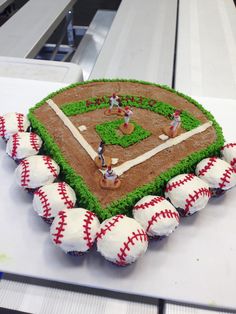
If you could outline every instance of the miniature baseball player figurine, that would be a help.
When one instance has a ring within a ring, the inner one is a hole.
[[[125,108],[124,114],[125,113],[124,117],[125,123],[124,122],[124,127],[128,127],[129,122],[132,115],[133,115],[133,111],[127,106]]]
[[[130,124],[130,119],[133,114],[133,112],[131,108],[127,106],[126,106],[124,111],[123,109],[124,115],[124,124],[120,125],[120,130],[125,134],[130,134],[132,133],[134,129],[134,126],[131,122]]]
[[[179,110],[175,110],[175,112],[170,116],[172,120],[169,127],[165,127],[163,130],[166,135],[172,138],[176,137],[179,133],[181,124],[181,116],[180,118],[181,111]]]
[[[110,106],[109,110],[111,113],[111,111],[113,107],[113,106],[117,106],[118,108],[118,112],[121,112],[120,105],[120,99],[114,92],[112,96],[110,99]]]
[[[120,185],[121,184],[119,179],[117,175],[111,167],[112,166],[108,166],[105,173],[104,174],[102,179],[100,180],[100,184],[102,188],[107,189],[117,189]]]
[[[97,153],[98,151],[98,155],[99,161],[100,159],[102,163],[102,167],[105,167],[105,160],[103,155],[105,147],[104,149],[104,145],[105,145],[104,141],[101,141],[98,148]]]
[[[172,130],[173,134],[177,129],[178,128],[180,127],[181,121],[180,112],[181,114],[180,110],[176,110],[172,116],[173,120],[172,120],[170,128]]]
[[[105,146],[105,142],[103,141],[101,141],[98,147],[97,152],[98,156],[96,156],[94,160],[96,165],[97,165],[98,168],[103,168],[110,165],[111,163],[111,158],[107,156],[104,156]]]
[[[123,115],[123,111],[121,109],[120,104],[121,106],[121,101],[119,97],[115,94],[117,93],[113,93],[113,95],[111,96],[109,101],[110,105],[109,109],[105,111],[105,114],[108,115]],[[114,110],[113,108],[115,105],[116,109]]]

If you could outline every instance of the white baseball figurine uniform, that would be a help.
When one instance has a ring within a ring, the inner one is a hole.
[[[110,105],[109,110],[111,111],[113,107],[114,106],[118,107],[118,110],[120,108],[119,103],[119,97],[117,95],[113,95],[110,99]]]
[[[179,113],[174,113],[173,116],[173,121],[171,123],[171,130],[174,131],[179,127],[181,122],[181,118]]]
[[[118,176],[116,174],[113,170],[108,168],[105,173],[104,176],[104,178],[111,181],[115,181],[116,180]]]
[[[130,120],[132,115],[133,115],[133,111],[130,109],[125,109],[125,116],[124,114],[125,125],[127,126]]]

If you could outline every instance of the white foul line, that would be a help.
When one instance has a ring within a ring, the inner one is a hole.
[[[92,159],[93,161],[97,155],[96,151],[92,148],[89,144],[70,120],[62,111],[54,102],[54,101],[50,99],[46,101],[47,103],[62,121],[64,124],[70,131],[74,137],[80,144],[82,146]]]
[[[165,149],[178,144],[196,134],[200,133],[204,131],[211,126],[212,126],[212,122],[210,121],[208,122],[203,124],[198,127],[195,128],[176,137],[168,140],[164,143],[157,146],[151,150],[131,160],[125,162],[121,165],[117,167],[112,168],[119,177],[121,175],[125,172],[131,168],[147,160]]]
[[[131,168],[147,160],[155,155],[160,152],[168,148],[176,145],[191,137],[196,134],[200,133],[204,131],[208,128],[212,126],[212,122],[208,120],[208,122],[201,125],[195,128],[176,137],[168,140],[164,143],[157,146],[151,150],[131,160],[125,162],[119,166],[112,168],[118,176],[122,175],[123,173],[127,171]],[[62,110],[50,99],[46,101],[46,102],[58,116],[70,131],[74,137],[80,144],[92,159],[93,161],[98,154],[85,139],[78,130],[69,119],[62,111]]]

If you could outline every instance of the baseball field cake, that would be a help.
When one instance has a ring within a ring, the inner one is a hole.
[[[107,259],[122,266],[133,262],[147,250],[148,238],[160,238],[170,235],[179,224],[180,216],[188,216],[205,207],[212,195],[220,195],[236,184],[235,162],[236,158],[236,144],[231,143],[224,146],[224,139],[221,128],[210,113],[201,105],[191,98],[168,87],[142,81],[117,80],[99,80],[77,83],[51,94],[29,110],[28,119],[32,128],[19,126],[19,118],[14,114],[10,118],[2,116],[0,120],[1,136],[7,141],[7,153],[20,163],[16,170],[16,178],[19,185],[34,192],[34,209],[45,221],[51,224],[51,237],[53,242],[71,255],[78,255],[90,249],[96,240],[99,252]],[[28,136],[22,132],[34,132]]]

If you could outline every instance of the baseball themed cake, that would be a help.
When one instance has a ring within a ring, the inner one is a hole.
[[[96,241],[98,252],[108,260],[121,266],[129,265],[146,252],[149,238],[161,239],[172,234],[181,222],[180,216],[189,216],[205,208],[211,197],[219,195],[236,185],[236,143],[225,144],[221,128],[210,113],[201,105],[191,98],[168,87],[141,81],[116,79],[114,80],[97,80],[73,84],[49,95],[29,110],[28,118],[18,113],[13,113],[0,117],[0,135],[7,143],[7,154],[16,161],[20,161],[15,173],[17,183],[25,190],[34,190],[33,207],[39,216],[52,225],[50,231],[52,242],[65,252],[76,256],[88,251]]]

